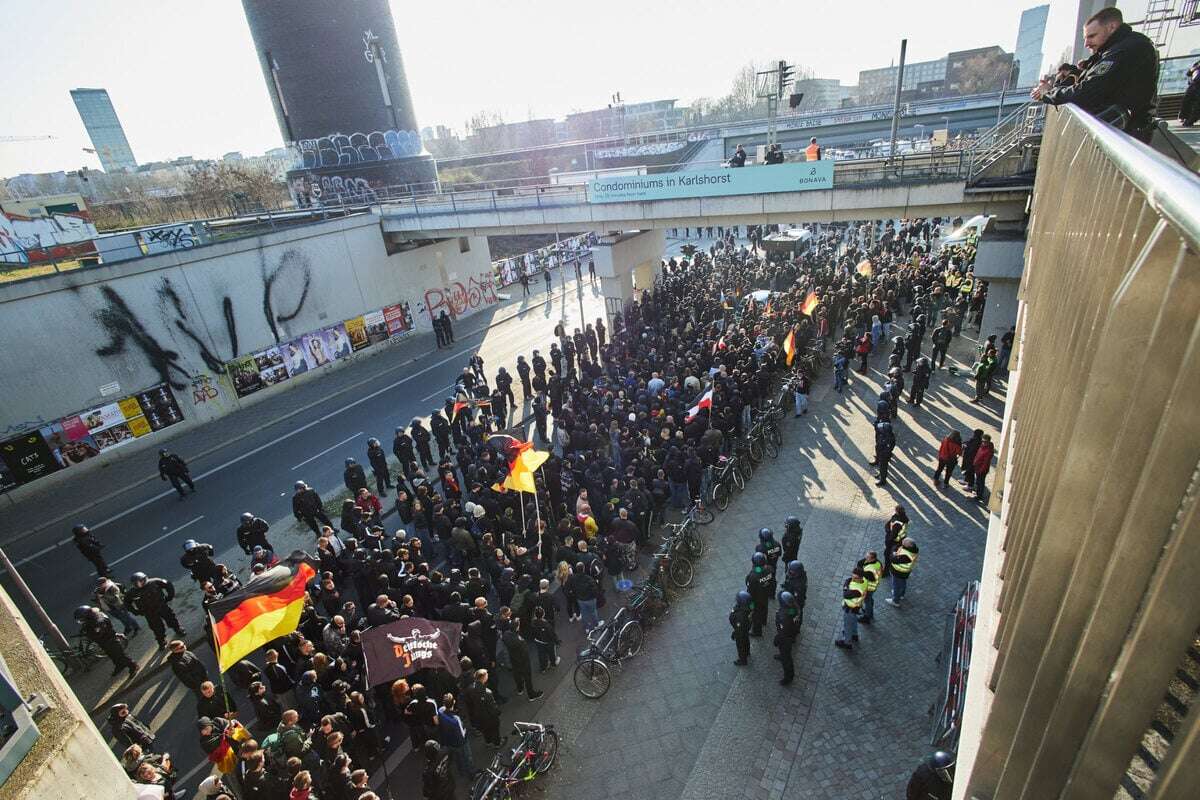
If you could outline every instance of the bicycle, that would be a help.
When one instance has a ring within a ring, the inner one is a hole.
[[[82,633],[76,633],[70,637],[71,647],[64,649],[48,644],[43,637],[39,640],[61,673],[64,677],[81,672],[86,672],[97,663],[107,657],[99,647]],[[116,635],[123,648],[128,646],[128,639],[122,634]]]
[[[744,489],[744,480],[737,463],[738,459],[736,455],[718,457],[718,463],[710,492],[712,501],[721,512],[725,511],[728,507],[734,489]]]
[[[517,721],[513,726],[520,739],[516,747],[511,749],[505,748],[495,754],[489,767],[478,772],[473,780],[470,792],[470,800],[509,800],[515,788],[548,772],[556,761],[560,738],[552,725]]]
[[[654,625],[669,612],[670,602],[664,591],[654,582],[648,582],[636,586],[627,607],[632,617],[645,627]]]
[[[611,686],[613,669],[620,669],[623,661],[636,655],[641,651],[644,635],[641,623],[628,608],[620,608],[611,620],[602,622],[587,634],[588,647],[580,652],[573,675],[573,683],[581,695],[590,699],[597,699],[605,694]]]
[[[705,526],[715,520],[715,515],[712,510],[702,505],[702,497],[701,500],[693,503],[686,513],[685,520],[689,520]]]
[[[696,529],[694,521],[691,517],[686,517],[679,523],[669,523],[664,526],[672,532],[668,536],[674,550],[690,558],[701,558],[705,550],[705,542]]]
[[[665,589],[664,579],[677,588],[685,588],[691,585],[694,575],[694,567],[691,561],[677,546],[674,536],[663,537],[662,547],[654,556],[654,568],[648,581],[658,581],[660,586]]]

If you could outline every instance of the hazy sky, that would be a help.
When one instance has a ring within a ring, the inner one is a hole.
[[[818,75],[855,83],[858,70],[893,64],[902,37],[908,37],[908,60],[933,59],[953,50],[996,44],[1013,50],[1020,12],[1036,0],[903,0],[866,0],[825,4],[755,0],[604,0],[391,2],[419,124],[462,128],[464,120],[480,108],[498,111],[508,120],[563,116],[567,111],[602,107],[617,90],[626,102],[675,97],[683,101],[725,93],[737,68],[748,61],[781,58],[813,68]],[[0,116],[0,136],[52,134],[55,141],[0,143],[0,176],[100,165],[80,149],[90,144],[68,92],[75,87],[107,87],[139,163],[185,155],[213,158],[233,149],[255,155],[282,143],[255,54],[240,0],[0,0],[4,30],[0,72],[4,77]],[[1129,19],[1144,8],[1144,0],[1120,3]],[[1195,48],[1198,31],[1176,37]],[[1048,42],[1044,47],[1049,58],[1062,49]]]

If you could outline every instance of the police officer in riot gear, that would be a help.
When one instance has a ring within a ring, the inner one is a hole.
[[[367,457],[376,482],[377,494],[381,497],[387,497],[386,489],[392,488],[391,480],[385,451],[377,438],[368,438],[367,449]]]
[[[74,544],[84,557],[92,563],[101,577],[108,577],[111,572],[101,552],[105,546],[92,534],[87,526],[80,524],[74,526],[72,530]]]
[[[764,527],[759,530],[759,543],[756,549],[765,555],[773,578],[777,575],[777,567],[782,551],[780,544],[774,538],[773,532],[770,528]]]
[[[202,544],[193,539],[187,539],[184,544],[184,554],[180,560],[181,565],[190,572],[192,578],[198,583],[202,584],[206,581],[211,581],[215,584],[219,582],[221,571],[213,559],[214,551],[212,546],[208,544]]]
[[[263,519],[249,512],[245,512],[241,516],[240,524],[236,531],[236,538],[238,545],[248,556],[256,546],[272,551],[274,550],[266,536],[269,530],[269,524]]]
[[[778,650],[775,658],[780,661],[783,668],[783,676],[779,683],[786,686],[792,682],[794,675],[793,647],[799,634],[799,610],[794,596],[790,592],[782,591],[779,596],[780,605],[775,616],[776,632],[774,642]]]
[[[755,552],[752,556],[752,568],[746,577],[745,584],[752,600],[751,610],[752,616],[751,636],[762,637],[762,629],[767,621],[767,607],[770,600],[775,595],[776,581],[774,576],[769,568],[766,555],[760,552]]]
[[[131,679],[140,667],[126,655],[121,639],[115,630],[109,617],[100,610],[90,606],[85,605],[77,608],[74,613],[75,620],[80,624],[83,635],[98,646],[114,664],[112,675],[116,676],[122,669],[127,669]]]
[[[130,588],[126,593],[126,601],[129,608],[133,613],[143,616],[154,634],[160,649],[166,648],[165,629],[168,624],[180,638],[186,635],[170,605],[175,595],[175,587],[170,581],[158,577],[150,578],[143,572],[135,572],[130,579]]]
[[[729,621],[732,628],[731,638],[735,642],[738,658],[733,663],[739,666],[747,666],[750,650],[751,609],[752,599],[748,591],[742,590],[737,593],[734,606],[729,615]]]
[[[363,467],[356,462],[354,458],[345,458],[345,468],[343,476],[345,486],[350,492],[352,497],[357,496],[358,489],[368,488],[366,475]]]
[[[781,547],[781,558],[786,564],[797,559],[798,555],[798,550],[803,534],[803,530],[799,520],[796,516],[788,516],[785,522],[785,531],[780,541]]]
[[[796,603],[799,613],[797,617],[797,625],[802,624],[804,608],[806,604],[807,588],[807,575],[803,564],[797,560],[792,560],[787,564],[785,581],[782,586],[782,591],[791,593]]]
[[[956,758],[953,752],[939,750],[924,759],[912,773],[906,789],[906,800],[949,800],[952,794],[952,790]]]

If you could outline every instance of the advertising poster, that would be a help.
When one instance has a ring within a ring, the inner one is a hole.
[[[124,422],[125,417],[118,403],[113,403],[101,407],[95,408],[80,415],[84,424],[92,435],[93,434]]]
[[[152,432],[151,425],[143,415],[132,419],[127,424],[130,431],[135,438],[143,436]]]
[[[284,357],[284,362],[290,376],[295,376],[308,371],[310,367],[302,339],[297,339],[280,346],[280,350]]]
[[[135,438],[129,424],[124,422],[94,433],[94,440],[101,451],[128,443]]]
[[[142,410],[136,398],[131,396],[122,399],[118,401],[118,405],[126,421],[143,414]]]
[[[366,332],[370,343],[373,344],[385,341],[389,336],[387,324],[382,310],[377,310],[369,313],[363,316]]]
[[[369,346],[371,343],[368,336],[364,317],[360,316],[345,321],[344,326],[352,348],[356,352]]]
[[[331,362],[332,358],[326,343],[323,330],[303,335],[301,339],[309,370],[315,369]]]
[[[58,470],[59,466],[50,448],[39,432],[31,432],[0,443],[0,456],[14,480],[18,483],[26,483]]]
[[[144,415],[152,430],[156,431],[182,421],[184,417],[178,406],[174,397],[166,385],[162,384],[140,393],[134,396],[141,408]]]
[[[382,310],[390,337],[406,332],[412,328],[411,318],[408,312],[407,304],[402,305],[394,305],[386,307]]]
[[[0,459],[0,493],[3,493],[17,486],[17,482],[4,462]]]
[[[260,390],[263,385],[255,359],[252,355],[240,358],[227,364],[227,371],[238,397],[243,397]]]
[[[353,351],[349,337],[344,324],[340,323],[323,330],[328,351],[332,359],[340,359],[349,357]]]
[[[90,438],[90,431],[79,415],[64,418],[60,421],[63,431],[68,441],[74,441]]]
[[[289,378],[288,370],[284,362],[284,356],[279,347],[272,347],[254,354],[255,363],[259,370],[261,379],[264,385],[268,386],[273,385]]]
[[[68,418],[41,428],[40,432],[60,468],[65,468],[82,462],[98,454],[99,449],[78,416]],[[83,432],[81,437],[72,439],[71,432],[78,433],[81,427]]]

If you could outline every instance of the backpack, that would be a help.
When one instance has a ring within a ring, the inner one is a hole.
[[[273,732],[262,739],[260,746],[264,753],[267,768],[272,771],[283,771],[286,767],[287,757],[285,753],[282,739],[278,732]]]

